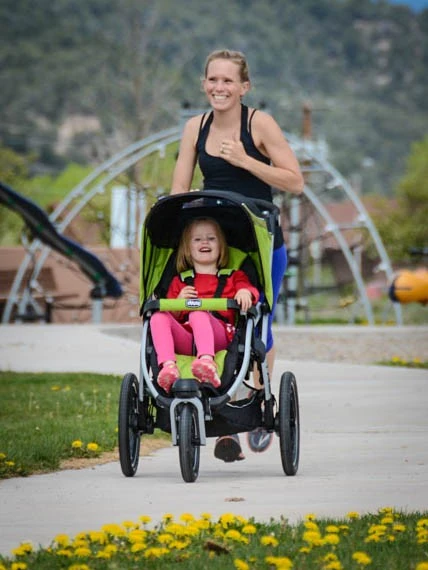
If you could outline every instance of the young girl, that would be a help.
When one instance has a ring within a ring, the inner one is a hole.
[[[158,375],[158,384],[169,394],[172,385],[180,376],[176,363],[175,353],[191,355],[194,343],[198,354],[191,367],[193,376],[201,382],[209,382],[217,389],[221,384],[214,359],[215,352],[226,349],[233,335],[236,312],[231,310],[219,313],[225,321],[206,311],[192,311],[176,313],[158,312],[151,317],[151,335],[161,369]],[[218,283],[217,271],[228,266],[228,249],[224,234],[216,221],[208,218],[199,218],[190,222],[183,231],[177,253],[177,272],[194,269],[194,285],[186,285],[179,276],[174,277],[167,292],[167,297],[185,299],[214,297]],[[221,296],[235,299],[243,311],[248,310],[259,298],[258,290],[251,284],[246,274],[240,270],[236,270],[227,279]]]

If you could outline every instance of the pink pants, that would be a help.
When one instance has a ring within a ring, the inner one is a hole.
[[[189,319],[188,323],[193,332],[190,331],[180,323],[168,312],[156,312],[151,318],[151,333],[153,342],[157,355],[159,365],[169,360],[175,360],[175,353],[187,355],[192,355],[193,351],[193,342],[196,347],[198,357],[205,354],[214,356],[216,352],[227,348],[229,342],[227,337],[226,330],[222,322],[210,313],[205,311],[193,311],[189,313]]]

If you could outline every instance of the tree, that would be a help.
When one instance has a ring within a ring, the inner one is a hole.
[[[374,220],[391,258],[394,261],[405,261],[409,259],[411,248],[422,248],[428,246],[428,142],[428,135],[424,140],[414,143],[407,161],[406,173],[396,187],[396,204],[387,206],[385,201],[380,204],[381,208],[378,214],[374,216]]]

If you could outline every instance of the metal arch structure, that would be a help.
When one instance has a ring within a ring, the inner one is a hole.
[[[326,152],[325,145],[314,143],[313,141],[285,134],[299,160],[304,175],[308,180],[312,174],[321,173],[323,177],[323,182],[320,187],[311,188],[309,184],[305,185],[304,193],[326,224],[323,230],[327,233],[332,233],[340,247],[354,278],[366,316],[367,324],[374,325],[374,318],[372,308],[366,290],[359,267],[341,231],[341,226],[333,219],[320,198],[319,194],[324,192],[327,196],[332,191],[340,191],[354,206],[359,215],[353,224],[354,228],[367,230],[373,242],[380,260],[378,270],[384,272],[388,282],[392,282],[394,275],[390,260],[379,234],[362,201],[347,180],[329,163],[325,157]],[[403,324],[401,304],[393,303],[396,321],[399,326]],[[298,205],[295,203],[294,226],[299,223]],[[294,242],[298,243],[298,237],[294,236]]]
[[[106,186],[141,160],[155,153],[163,153],[166,146],[180,140],[183,123],[183,115],[179,125],[147,137],[129,146],[102,164],[76,186],[53,211],[49,218],[61,233],[72,220],[96,194],[105,192]],[[325,159],[322,147],[309,141],[284,132],[286,137],[301,163],[302,171],[306,174],[322,172],[327,182],[328,188],[340,188],[358,210],[360,227],[365,227],[370,233],[381,261],[381,267],[388,279],[392,281],[393,273],[389,259],[378,233],[363,204],[344,177]],[[35,283],[51,249],[36,239],[31,243],[14,279],[2,317],[2,323],[9,323],[14,307],[18,307],[18,313],[23,313],[27,303],[31,302],[36,306],[35,300],[31,298],[31,292],[27,289],[20,295],[25,275],[32,265],[30,282]],[[317,194],[317,190],[306,183],[304,193],[326,224],[325,231],[332,232],[341,248],[356,283],[368,324],[374,324],[373,314],[360,271],[351,251],[341,233],[340,228],[328,212]],[[394,302],[397,323],[402,325],[401,307]],[[298,236],[290,234],[290,257],[294,246],[298,245]],[[293,300],[288,305],[289,312],[293,315]],[[295,212],[298,212],[298,205],[295,201]],[[69,211],[66,209],[76,201]],[[188,115],[196,113],[188,111]]]

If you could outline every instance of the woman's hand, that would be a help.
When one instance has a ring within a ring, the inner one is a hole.
[[[251,307],[253,303],[252,295],[249,289],[243,288],[237,291],[234,298],[240,306],[243,311],[248,311]]]
[[[177,297],[178,298],[182,299],[197,298],[198,296],[197,289],[196,291],[195,287],[188,285],[190,286],[185,286],[180,292]]]
[[[220,156],[233,165],[238,167],[245,168],[246,161],[248,156],[242,143],[238,138],[234,139],[224,139],[221,144],[220,151]]]

